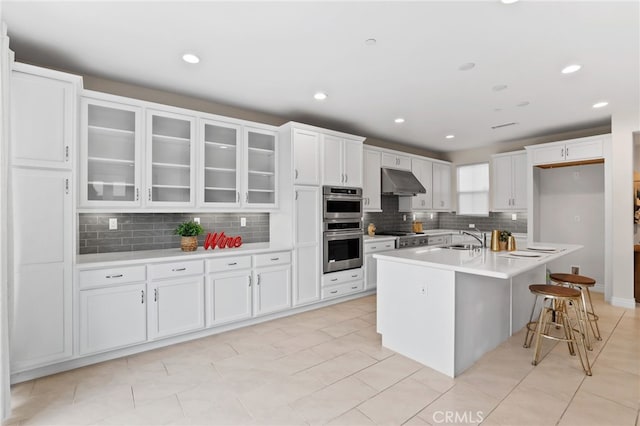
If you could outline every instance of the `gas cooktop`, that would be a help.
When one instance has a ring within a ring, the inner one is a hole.
[[[381,232],[376,232],[376,235],[400,236],[411,236],[424,235],[424,233],[420,233],[405,231],[383,231]]]

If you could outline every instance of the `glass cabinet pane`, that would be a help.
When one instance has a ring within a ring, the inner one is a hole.
[[[191,121],[158,115],[151,115],[151,122],[151,202],[170,202],[189,203],[191,199],[191,140],[192,134]]]
[[[204,203],[218,203],[235,204],[239,202],[238,181],[238,157],[239,151],[238,142],[238,128],[209,123],[205,123],[204,129]]]
[[[274,133],[265,133],[249,130],[247,133],[247,163],[248,167],[247,188],[247,202],[250,204],[275,204],[275,187],[276,183],[275,164],[276,142]]]
[[[98,105],[88,104],[87,121],[87,201],[135,201],[135,180],[136,118],[136,112],[118,109]]]

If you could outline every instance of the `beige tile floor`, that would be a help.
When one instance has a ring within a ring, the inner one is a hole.
[[[596,296],[596,310],[601,316],[602,342],[596,342],[590,355],[593,366],[593,377],[585,376],[576,357],[569,356],[566,345],[550,342],[543,348],[546,356],[537,367],[531,365],[532,349],[522,348],[523,332],[518,332],[454,380],[382,347],[380,337],[375,330],[375,295],[190,342],[103,363],[15,385],[12,389],[14,415],[4,425],[316,425],[402,425],[476,424],[491,425],[640,425],[638,418],[640,403],[640,310],[627,310],[606,305],[600,296]]]

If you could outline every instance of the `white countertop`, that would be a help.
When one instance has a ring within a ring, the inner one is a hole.
[[[518,257],[506,251],[494,252],[487,248],[479,251],[457,250],[428,246],[402,249],[372,255],[377,259],[460,272],[497,278],[507,279],[543,264],[578,250],[584,246],[578,245],[547,243],[536,243],[531,246],[553,247],[556,251],[552,252],[528,251],[525,246],[519,250],[538,255],[540,257]]]
[[[364,235],[364,241],[365,243],[370,242],[377,242],[392,241],[396,240],[397,236],[377,235],[371,236],[367,235]]]
[[[98,254],[90,254],[78,255],[76,258],[76,265],[83,268],[88,268],[106,266],[112,262],[116,262],[120,265],[125,264],[137,264],[157,261],[192,260],[239,255],[248,255],[269,252],[292,250],[291,245],[285,245],[272,242],[267,242],[263,243],[247,243],[237,248],[228,248],[222,249],[218,248],[205,250],[202,246],[195,251],[191,252],[183,252],[180,248],[160,250],[133,251]]]

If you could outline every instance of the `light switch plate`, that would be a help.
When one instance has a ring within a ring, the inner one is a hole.
[[[200,224],[200,218],[198,217],[194,217],[193,220],[195,223]]]
[[[109,218],[109,230],[117,230],[118,225],[117,224],[117,218]]]

